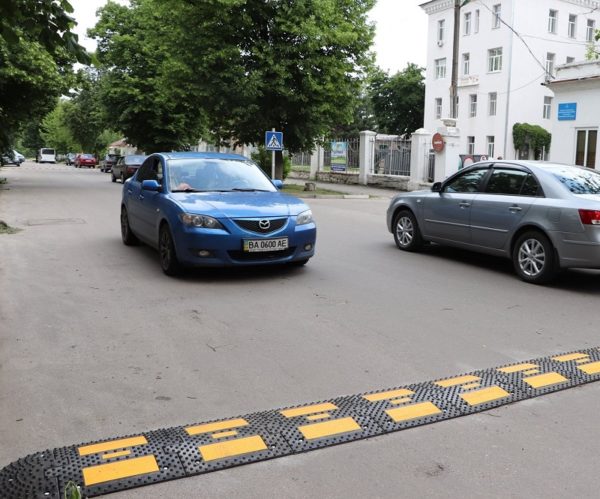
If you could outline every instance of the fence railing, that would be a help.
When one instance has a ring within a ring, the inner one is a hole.
[[[405,176],[410,176],[411,164],[411,141],[397,137],[383,138],[376,137],[375,144],[373,171],[371,173],[379,174]]]
[[[428,160],[427,181],[430,182],[434,182],[435,174],[435,152],[434,150],[430,150],[428,156]]]

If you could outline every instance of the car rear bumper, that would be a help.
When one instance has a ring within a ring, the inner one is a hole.
[[[225,231],[211,231],[200,229],[186,229],[178,235],[174,235],[176,250],[179,259],[184,265],[198,267],[249,266],[282,264],[305,260],[314,256],[316,239],[316,226],[312,223],[305,226],[296,227],[293,231],[280,232],[266,236],[258,234],[232,234]],[[273,239],[288,237],[288,246],[287,250],[251,253],[243,251],[243,241],[249,239]],[[209,251],[209,256],[200,256],[200,252]]]
[[[591,268],[600,269],[600,227],[591,227],[584,232],[578,233],[554,233],[553,242],[559,254],[560,264],[561,268]]]

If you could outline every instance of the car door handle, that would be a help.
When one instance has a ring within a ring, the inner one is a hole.
[[[467,208],[471,206],[472,205],[468,202],[463,202],[459,203],[459,205],[461,208]]]
[[[522,211],[522,208],[518,206],[511,206],[510,208],[509,206],[509,211],[513,213],[516,213]]]

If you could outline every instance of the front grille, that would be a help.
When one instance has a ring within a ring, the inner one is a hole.
[[[270,261],[274,260],[283,259],[292,255],[295,251],[296,247],[290,247],[285,250],[281,251],[259,252],[230,251],[228,253],[232,260],[243,261]]]
[[[245,230],[261,234],[266,234],[274,232],[282,228],[287,222],[287,218],[279,218],[277,219],[234,219],[234,222],[240,227]],[[269,221],[269,228],[263,229],[260,225],[261,221]]]

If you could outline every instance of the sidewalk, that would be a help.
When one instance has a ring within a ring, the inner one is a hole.
[[[318,188],[320,188],[339,192],[340,194],[359,195],[368,195],[369,197],[386,198],[391,198],[402,191],[394,189],[382,188],[352,184],[332,183],[312,180],[309,182],[314,182]],[[294,178],[288,176],[284,183],[291,184],[303,185],[309,180]],[[306,194],[311,194],[308,190]]]

